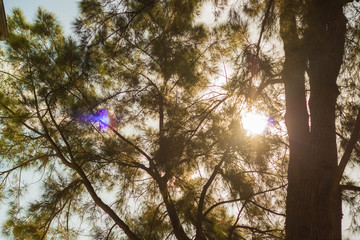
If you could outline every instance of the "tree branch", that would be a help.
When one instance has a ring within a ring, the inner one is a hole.
[[[272,84],[280,84],[285,82],[280,78],[274,78],[276,79],[272,79],[268,80],[265,82],[261,84],[260,85],[257,89],[257,90],[252,98],[252,100],[255,100],[261,93],[266,87]]]
[[[263,210],[271,213],[276,215],[286,217],[286,215],[285,214],[276,212],[270,209],[263,206],[262,206],[254,201],[250,200],[248,201],[253,204],[259,208]]]
[[[269,16],[271,8],[273,4],[274,0],[269,0],[269,3],[268,3],[266,11],[264,17],[263,21],[262,21],[260,34],[256,47],[256,54],[257,58],[259,56],[260,46],[262,39],[263,34],[265,30],[265,28],[266,22]]]
[[[21,124],[27,128],[40,136],[44,136],[44,134],[35,129],[31,127],[23,121],[20,121]],[[11,109],[9,107],[2,103],[0,103],[0,104],[5,110],[13,115],[14,116],[12,117],[11,116],[8,118],[13,118],[15,115],[16,117],[16,113]]]
[[[155,176],[154,179],[157,183],[162,197],[172,226],[173,228],[174,235],[175,235],[177,239],[186,240],[190,240],[190,239],[185,232],[181,224],[174,202],[173,202],[169,192],[167,183],[166,179],[162,178],[159,176]]]
[[[98,206],[108,214],[113,220],[124,232],[130,240],[140,240],[140,239],[130,228],[125,222],[121,220],[119,216],[106,204],[102,201],[102,200],[97,194],[90,181],[80,166],[74,162],[73,165],[75,170],[80,176],[87,190],[97,206]]]
[[[226,149],[222,158],[218,164],[215,167],[210,177],[204,186],[201,193],[199,201],[197,216],[196,227],[196,239],[206,239],[201,235],[203,235],[202,230],[202,221],[204,216],[203,213],[204,203],[207,191],[210,186],[214,180],[216,176],[219,172],[220,168],[222,164],[225,160],[229,150],[227,149]]]
[[[146,158],[147,160],[152,161],[152,159],[148,154],[135,144],[123,136],[111,126],[103,121],[102,120],[98,120],[100,123],[106,126],[116,135],[123,141],[132,147]]]
[[[342,0],[342,6],[346,5],[347,3],[354,2],[354,1],[359,2],[359,0]]]
[[[48,155],[44,155],[37,157],[33,158],[21,163],[18,165],[10,169],[3,171],[0,172],[0,176],[4,174],[12,172],[12,171],[25,166],[29,163],[43,158],[52,157],[56,157],[59,155],[55,154],[46,154]]]
[[[279,239],[283,239],[280,237],[276,236],[270,233],[273,232],[279,232],[284,231],[279,229],[262,230],[254,227],[242,225],[237,225],[236,228],[240,228],[247,229],[254,233],[254,232],[263,234],[267,234],[272,237]]]
[[[53,115],[48,101],[47,102],[47,97],[45,97],[45,102],[49,112],[50,117],[55,126],[64,142],[68,151],[71,161],[75,163],[74,158],[70,145],[67,140],[67,139],[57,123]]]
[[[203,215],[204,218],[207,214],[208,214],[216,207],[220,205],[227,204],[227,203],[231,203],[243,200],[249,199],[255,196],[263,194],[268,192],[275,191],[284,187],[288,185],[286,184],[280,186],[275,188],[262,191],[259,192],[252,195],[252,196],[245,198],[240,197],[240,198],[228,200],[219,202],[213,205],[207,210],[206,211]]]
[[[360,132],[360,110],[359,108],[358,112],[354,126],[354,128],[351,134],[351,136],[346,147],[343,155],[339,164],[338,169],[336,181],[337,185],[340,182],[347,164],[348,164],[349,160],[350,160],[351,154],[356,145],[359,138]]]
[[[228,99],[228,96],[225,96],[224,98],[220,100],[213,106],[212,104],[204,111],[204,115],[200,120],[200,121],[195,128],[196,129],[191,130],[191,134],[190,135],[183,145],[179,155],[177,159],[177,161],[179,161],[181,157],[182,157],[187,146],[195,135],[202,125],[206,120],[211,113],[224,102]]]
[[[236,220],[233,225],[230,229],[228,237],[229,240],[230,240],[234,239],[232,237],[234,234],[234,230],[235,230],[238,223],[239,222],[242,211],[244,210],[246,205],[248,202],[248,200],[245,200],[244,203],[243,203],[241,208],[238,213]]]
[[[63,211],[63,210],[70,201],[71,203],[71,197],[68,197],[65,202],[58,210],[54,209],[53,210],[50,216],[47,220],[45,226],[45,230],[41,238],[41,240],[45,239],[48,232],[50,228],[52,222],[57,215]],[[67,192],[71,189],[77,187],[78,184],[83,182],[79,179],[77,179],[72,182],[66,187],[62,190],[61,189],[61,193]],[[54,205],[55,206],[59,203],[60,202],[55,202]]]
[[[140,240],[140,239],[129,227],[108,205],[104,203],[100,197],[97,194],[90,181],[87,177],[85,173],[82,169],[76,162],[72,153],[70,144],[68,142],[66,138],[62,132],[60,128],[56,122],[54,117],[51,112],[49,104],[47,100],[45,100],[46,104],[48,108],[51,119],[62,138],[66,145],[70,155],[71,161],[71,166],[79,175],[83,181],[84,184],[87,190],[91,196],[97,206],[98,206],[106,212],[113,220],[124,232],[131,240]]]
[[[347,190],[360,192],[360,187],[351,185],[340,185],[340,189],[343,190]]]
[[[115,223],[109,230],[109,231],[105,239],[106,240],[108,240],[114,227],[117,225]]]

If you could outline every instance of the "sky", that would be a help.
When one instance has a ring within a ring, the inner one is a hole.
[[[41,7],[45,9],[54,13],[61,24],[63,28],[66,35],[70,35],[72,32],[72,26],[71,24],[76,16],[78,15],[78,4],[79,0],[3,0],[5,8],[5,12],[10,15],[14,8],[19,8],[23,11],[25,15],[27,20],[31,22],[35,15],[37,8]]]

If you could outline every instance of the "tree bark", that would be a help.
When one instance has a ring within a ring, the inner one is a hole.
[[[291,240],[303,239],[312,240],[341,240],[341,218],[342,214],[340,189],[337,176],[338,164],[335,128],[335,108],[338,91],[336,82],[343,59],[346,22],[340,2],[325,0],[304,1],[306,12],[302,25],[306,27],[302,37],[298,36],[299,31],[296,20],[297,9],[296,2],[291,0],[285,0],[283,4],[280,18],[281,34],[284,43],[285,59],[283,74],[286,98],[286,125],[288,130],[290,146],[290,158],[288,172],[288,189],[286,213],[286,239]],[[308,118],[305,89],[305,71],[308,75],[310,84],[310,99],[309,104],[310,118]]]

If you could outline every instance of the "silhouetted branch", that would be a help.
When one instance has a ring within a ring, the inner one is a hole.
[[[114,227],[117,225],[115,223],[109,230],[109,231],[105,239],[108,240]]]
[[[207,191],[214,180],[216,176],[219,172],[221,166],[225,160],[228,153],[229,149],[226,149],[222,158],[218,164],[215,167],[211,175],[206,183],[203,187],[200,197],[199,202],[197,215],[196,230],[196,234],[197,236],[202,234],[202,220],[204,216],[202,213],[203,211],[205,199]]]
[[[351,134],[351,136],[346,147],[343,155],[339,164],[338,168],[337,179],[337,183],[339,183],[341,179],[347,164],[349,162],[351,155],[352,152],[356,145],[359,138],[360,132],[360,110],[359,108],[358,112],[354,126],[354,128]]]
[[[277,215],[285,217],[287,216],[285,214],[276,212],[270,209],[263,206],[262,206],[254,201],[250,200],[249,202],[253,204],[263,210],[271,213]]]
[[[288,185],[286,184],[280,186],[275,188],[262,191],[259,192],[252,195],[252,196],[245,198],[240,198],[224,201],[219,202],[211,206],[203,215],[203,217],[204,217],[217,206],[229,203],[238,202],[238,201],[250,199],[252,197],[263,194],[268,192],[275,191],[284,187]]]
[[[243,225],[239,225],[235,227],[238,228],[247,229],[254,233],[268,234],[270,236],[274,238],[280,239],[284,239],[280,237],[279,237],[270,233],[275,232],[280,232],[283,230],[278,229],[262,230],[258,228],[257,228]]]
[[[354,2],[354,1],[359,2],[359,0],[342,0],[342,4],[343,6],[347,4],[347,3]]]
[[[33,158],[21,163],[18,165],[10,169],[3,171],[0,172],[0,176],[4,174],[9,173],[19,168],[23,167],[32,162],[43,158],[54,157],[59,156],[56,154],[46,154],[48,155],[44,155],[37,157]]]
[[[74,168],[74,170],[78,173],[82,180],[87,190],[92,198],[96,204],[98,206],[108,214],[118,226],[122,229],[129,239],[134,240],[140,240],[140,239],[130,228],[111,208],[111,207],[102,201],[102,200],[97,194],[90,181],[83,170],[79,165],[74,162],[73,164]]]
[[[347,190],[360,192],[360,187],[351,185],[340,185],[340,189],[343,190]]]
[[[262,22],[261,29],[258,41],[256,48],[256,53],[257,57],[259,56],[260,46],[262,39],[263,34],[265,30],[265,28],[266,22],[269,16],[271,8],[273,4],[274,0],[269,0],[269,2],[267,6],[266,12],[265,13],[264,18]]]
[[[245,207],[248,202],[248,200],[245,200],[239,212],[238,213],[236,220],[232,227],[230,229],[229,236],[228,234],[228,239],[230,240],[234,239],[232,237],[234,233],[234,229],[235,230],[238,223],[240,219],[241,214]]]
[[[284,83],[282,79],[280,78],[272,79],[268,80],[260,85],[257,89],[253,97],[252,98],[253,100],[257,98],[266,87],[273,84],[279,84]]]

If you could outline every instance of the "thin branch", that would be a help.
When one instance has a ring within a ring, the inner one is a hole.
[[[30,159],[10,169],[3,171],[0,172],[0,176],[4,174],[10,173],[11,172],[19,168],[21,168],[25,166],[29,163],[43,158],[54,157],[59,156],[56,154],[46,154],[48,155],[44,155]]]
[[[237,202],[243,200],[249,199],[255,196],[263,194],[269,192],[275,191],[279,189],[283,188],[288,185],[286,184],[280,186],[275,188],[262,191],[258,192],[254,194],[249,197],[245,198],[242,197],[235,199],[228,200],[219,202],[211,206],[203,215],[204,218],[207,214],[208,214],[216,207],[220,205],[226,204],[229,203]]]
[[[228,147],[225,151],[223,156],[219,163],[216,165],[211,175],[206,183],[203,187],[200,197],[198,207],[197,217],[196,228],[196,234],[197,236],[201,236],[202,234],[202,221],[204,216],[203,213],[204,204],[207,191],[214,180],[216,176],[219,172],[221,166],[225,160],[227,156],[229,150]]]
[[[117,225],[115,223],[109,230],[109,231],[105,239],[108,240],[114,227]]]
[[[111,207],[106,204],[102,200],[97,194],[90,181],[83,170],[79,165],[74,162],[73,164],[74,168],[74,169],[80,176],[87,190],[97,206],[98,206],[108,214],[113,220],[124,232],[131,240],[140,240],[140,239],[130,228],[111,208]]]
[[[348,190],[353,191],[360,192],[360,187],[351,185],[340,185],[340,189],[343,190]]]
[[[231,240],[234,233],[234,231],[236,228],[236,226],[238,222],[240,219],[241,214],[243,211],[245,207],[248,202],[248,200],[245,200],[245,201],[242,206],[238,213],[236,220],[232,227],[230,229],[229,236],[228,234],[228,239]]]
[[[274,1],[275,0],[269,0],[269,2],[265,13],[264,18],[262,22],[260,34],[256,48],[256,53],[257,57],[258,57],[260,49],[260,45],[262,40],[263,32],[264,34],[266,22],[269,16],[272,5]]]
[[[359,2],[359,0],[342,0],[342,4],[343,6],[347,4],[347,3],[354,2],[354,1]]]
[[[148,154],[135,144],[123,136],[111,126],[100,120],[99,121],[106,126],[108,126],[111,131],[116,135],[123,141],[132,147],[137,151],[143,155],[144,157],[150,161],[152,161],[152,159]]]
[[[141,240],[130,228],[108,205],[104,203],[100,197],[97,194],[90,181],[81,167],[76,163],[73,155],[71,151],[71,147],[66,138],[63,134],[60,128],[56,122],[54,117],[51,112],[49,104],[45,98],[46,104],[49,110],[50,115],[51,119],[66,145],[70,154],[71,162],[68,162],[62,154],[60,149],[56,145],[49,135],[44,123],[40,118],[40,120],[48,137],[49,140],[54,147],[58,154],[66,165],[73,169],[78,173],[82,180],[87,190],[96,204],[108,214],[113,220],[124,232],[131,240]]]
[[[151,237],[153,229],[154,223],[156,219],[157,213],[161,210],[159,210],[161,206],[164,203],[160,203],[156,208],[155,212],[153,214],[152,220],[150,224],[150,229],[148,234],[147,235],[147,239],[151,239]]]
[[[57,211],[53,212],[52,213],[47,221],[47,224],[46,224],[44,233],[42,235],[41,240],[44,240],[45,239],[48,232],[50,228],[52,222],[57,215],[62,212],[62,211],[65,207],[69,201],[70,199],[71,198],[67,199],[63,205],[63,206],[60,207]]]
[[[17,76],[8,72],[0,70],[0,73],[2,73],[10,76],[20,81],[24,81],[19,77],[21,76]]]
[[[263,210],[271,213],[276,215],[286,217],[286,216],[285,214],[276,212],[268,208],[262,206],[254,201],[250,200],[248,201],[253,204],[259,208]]]
[[[276,236],[272,234],[269,233],[274,232],[279,232],[283,231],[279,229],[263,230],[259,229],[254,227],[242,225],[238,225],[237,227],[236,225],[236,228],[240,228],[247,229],[254,233],[255,231],[255,233],[268,234],[269,236],[279,239],[283,239],[280,237]]]
[[[229,98],[226,95],[223,99],[219,100],[219,102],[213,106],[211,105],[205,110],[209,109],[209,111],[205,112],[204,116],[203,117],[195,128],[196,129],[191,130],[191,134],[190,135],[183,145],[179,155],[177,159],[179,161],[182,156],[183,156],[185,149],[202,125],[208,118],[209,115],[218,107]]]
[[[54,212],[53,210],[49,218],[47,219],[46,224],[45,230],[41,238],[41,240],[45,239],[48,232],[50,228],[52,222],[57,215],[62,212],[66,205],[70,202],[71,202],[71,197],[69,197],[61,207],[60,207],[56,212],[54,208]],[[77,179],[72,182],[66,187],[62,190],[61,189],[61,193],[67,192],[68,191],[73,188],[76,188],[80,182],[81,183],[83,182],[79,179]],[[57,205],[58,202],[55,202],[54,205]]]
[[[76,162],[73,160],[75,160],[72,152],[71,147],[65,136],[63,132],[60,128],[55,119],[53,115],[48,101],[47,102],[47,97],[45,97],[45,102],[49,112],[50,117],[55,126],[59,133],[66,146],[68,150],[69,155],[72,162]]]
[[[21,124],[27,128],[40,136],[44,136],[44,134],[35,129],[31,127],[23,121],[20,121]],[[16,113],[11,109],[9,107],[2,103],[0,103],[1,106],[7,111],[13,115],[14,116],[9,118],[14,118],[16,115]]]
[[[338,169],[336,181],[336,185],[337,184],[340,182],[347,164],[348,164],[349,160],[350,160],[351,154],[356,145],[359,138],[360,132],[360,110],[359,108],[358,113],[356,119],[356,120],[353,131],[352,130],[351,136],[346,147],[343,155],[339,164]]]
[[[252,98],[254,100],[256,99],[267,86],[274,84],[279,84],[284,83],[282,79],[280,78],[276,79],[272,79],[268,80],[262,84],[258,87],[256,92]]]

